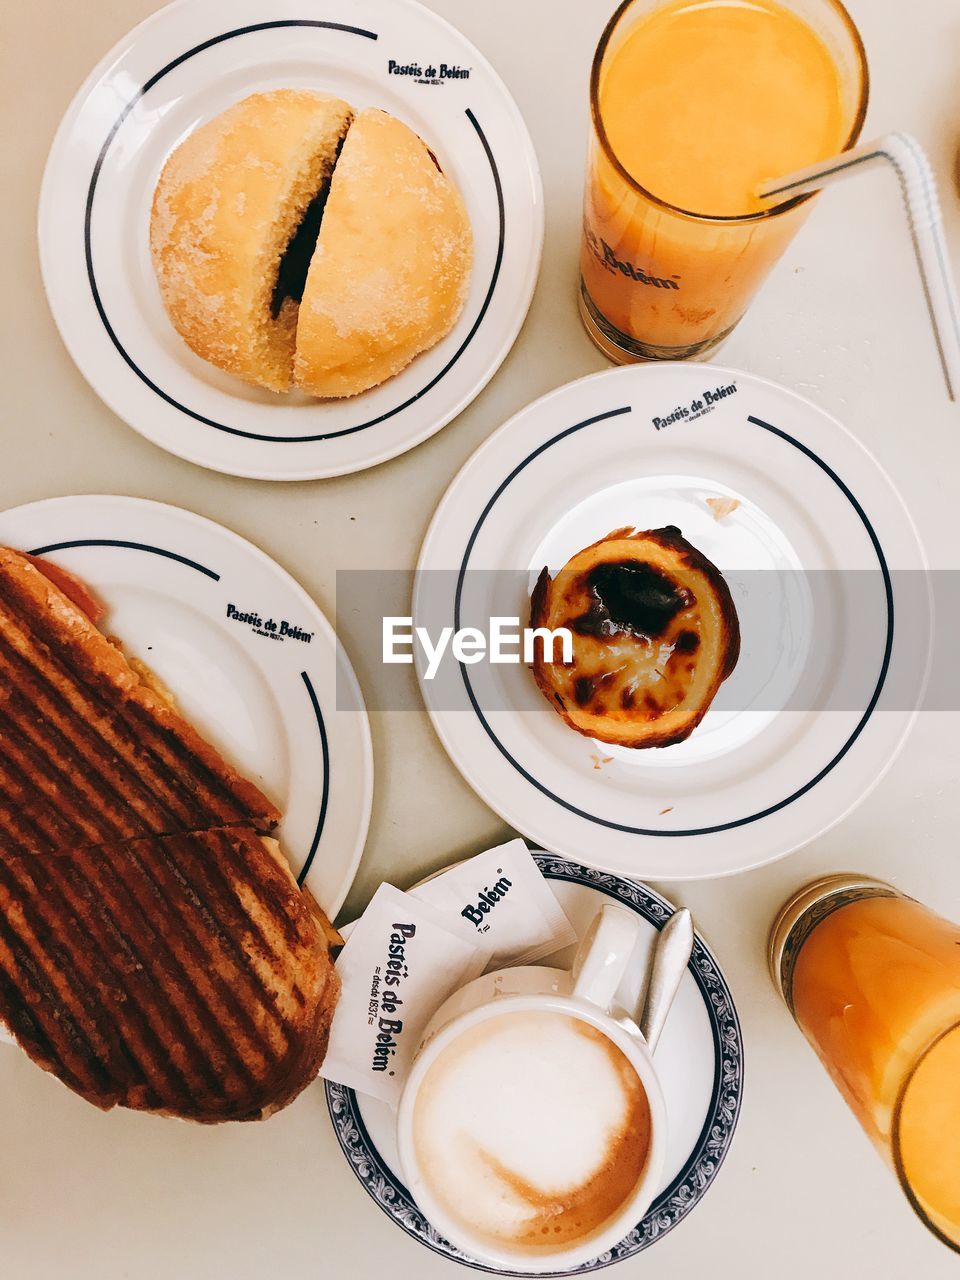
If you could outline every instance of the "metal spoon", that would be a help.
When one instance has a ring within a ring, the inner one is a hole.
[[[660,931],[655,945],[643,1007],[638,1018],[639,1028],[652,1054],[655,1050],[681,980],[691,957],[694,939],[693,921],[689,910],[681,909],[676,911]]]

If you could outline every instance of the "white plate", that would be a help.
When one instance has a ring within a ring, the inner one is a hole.
[[[543,194],[533,145],[516,104],[490,64],[457,30],[412,0],[329,0],[305,6],[290,0],[179,0],[135,28],[97,66],[71,103],[54,141],[44,177],[39,214],[40,261],[50,306],[67,348],[85,377],[110,408],[152,442],[190,461],[229,474],[283,480],[331,476],[369,467],[408,450],[447,423],[475,397],[499,367],[522,326],[538,274],[543,238]],[[350,400],[321,402],[295,395],[280,398],[234,379],[192,355],[165,315],[150,261],[148,231],[152,193],[166,157],[191,130],[246,94],[279,87],[305,87],[332,91],[361,109],[376,104],[394,113],[425,138],[463,194],[475,235],[475,261],[470,294],[461,319],[449,337],[386,384]],[[419,66],[424,76],[390,73],[390,66]],[[469,74],[440,78],[443,65]]]
[[[284,815],[278,834],[293,869],[331,917],[336,914],[352,882],[367,833],[372,797],[372,752],[368,722],[350,664],[324,615],[291,576],[252,544],[211,521],[174,507],[127,497],[85,496],[48,499],[0,513],[0,543],[49,558],[87,581],[109,610],[101,626],[122,640],[126,652],[143,660],[169,688],[186,717],[279,805]],[[337,710],[338,683],[344,704],[357,710]]]
[[[544,564],[556,571],[574,553],[623,524],[645,529],[673,524],[724,572],[736,600],[744,640],[739,666],[690,740],[663,750],[633,751],[599,744],[571,730],[550,708],[524,665],[459,666],[429,682],[419,661],[421,688],[438,734],[464,776],[491,807],[532,840],[569,857],[621,874],[666,881],[733,873],[771,861],[808,842],[841,818],[878,782],[904,740],[924,688],[931,640],[931,608],[924,556],[911,520],[887,475],[847,430],[813,404],[764,380],[719,367],[671,365],[608,371],[566,386],[529,406],[494,434],[468,462],[441,501],[422,548],[414,596],[414,621],[436,638],[443,626],[488,628],[493,615],[529,617],[529,590]],[[719,520],[707,499],[731,497],[741,505]],[[733,387],[710,403],[703,393]]]
[[[602,1257],[565,1274],[585,1274],[638,1253],[662,1238],[698,1205],[711,1186],[733,1140],[743,1095],[743,1042],[732,996],[717,962],[698,934],[689,964],[655,1053],[668,1115],[668,1146],[662,1183],[646,1216],[622,1242]],[[326,1082],[327,1101],[338,1139],[354,1172],[376,1203],[408,1234],[432,1250],[480,1270],[492,1270],[467,1257],[439,1235],[411,1199],[401,1177],[395,1135],[395,1112],[385,1104],[344,1087]],[[617,997],[627,1011],[638,1008],[643,978],[657,933],[675,908],[649,887],[595,871],[546,854],[534,854],[579,936],[608,897],[635,912],[644,921],[636,959]],[[569,969],[575,945],[539,963]]]

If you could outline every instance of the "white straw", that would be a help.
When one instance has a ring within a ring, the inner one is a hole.
[[[954,401],[960,392],[960,306],[944,238],[942,217],[935,179],[927,157],[920,144],[911,135],[895,132],[859,146],[840,155],[763,184],[757,193],[764,199],[789,197],[816,190],[846,177],[871,164],[881,162],[889,164],[897,174],[912,236],[917,261],[949,396]]]

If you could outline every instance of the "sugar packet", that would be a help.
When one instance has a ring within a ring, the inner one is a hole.
[[[350,933],[336,966],[343,986],[332,1023],[328,1049],[319,1075],[395,1106],[428,1021],[451,993],[483,972],[490,954],[471,938],[462,936],[434,906],[383,883]]]
[[[411,891],[412,896],[437,908],[450,928],[489,951],[488,970],[514,965],[529,964],[576,941],[577,935],[523,840],[515,839],[456,865]]]

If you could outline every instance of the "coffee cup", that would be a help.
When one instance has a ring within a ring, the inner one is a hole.
[[[581,1265],[616,1245],[642,1219],[661,1183],[667,1139],[665,1102],[651,1052],[630,1014],[615,1005],[617,989],[631,962],[642,926],[633,912],[605,904],[583,938],[572,971],[535,966],[504,969],[475,979],[446,1000],[428,1025],[404,1087],[398,1111],[398,1149],[406,1185],[421,1210],[442,1235],[473,1258],[496,1268],[529,1273],[561,1271]]]

